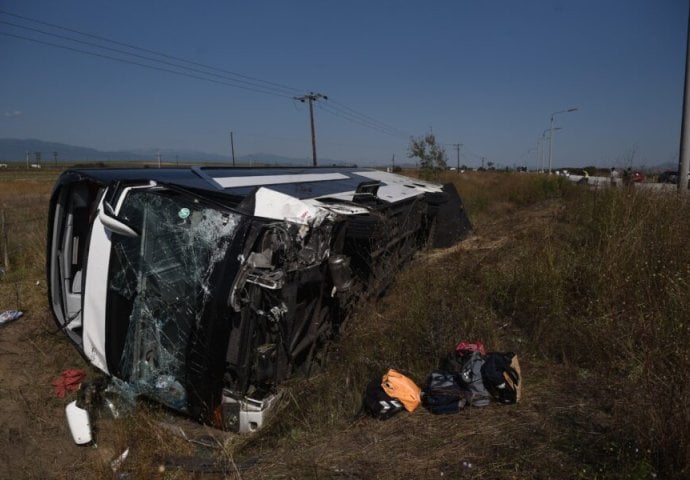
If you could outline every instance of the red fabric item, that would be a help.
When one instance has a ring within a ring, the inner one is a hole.
[[[486,355],[485,347],[481,341],[474,342],[470,342],[462,341],[456,345],[456,351],[460,354],[465,352],[469,352],[478,351],[482,355]]]
[[[81,382],[86,376],[86,372],[82,369],[68,369],[62,373],[59,377],[51,382],[55,389],[55,393],[58,398],[64,398],[66,392],[70,392],[78,390]]]

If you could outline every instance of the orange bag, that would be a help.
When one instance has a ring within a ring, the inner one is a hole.
[[[421,389],[409,378],[394,369],[390,369],[382,378],[382,387],[389,396],[400,401],[408,412],[412,412],[418,408],[421,403]]]

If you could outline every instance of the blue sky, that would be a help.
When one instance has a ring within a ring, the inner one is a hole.
[[[677,161],[681,119],[688,6],[687,0],[574,0],[336,1],[191,1],[0,0],[0,10],[253,77],[252,86],[264,79],[274,96],[57,48],[0,34],[0,138],[35,138],[103,149],[171,148],[230,154],[229,131],[233,131],[236,155],[267,153],[310,159],[309,108],[291,98],[312,91],[329,96],[315,105],[318,157],[335,161],[374,164],[405,161],[409,136],[432,131],[446,145],[450,163],[455,164],[457,155],[451,144],[463,143],[461,163],[478,167],[482,156],[500,166],[536,165],[536,146],[553,112],[577,106],[578,111],[557,116],[553,147],[553,167],[594,165],[623,166],[631,159],[636,167]],[[91,47],[15,26],[22,25],[94,43],[98,40],[0,13],[0,32],[96,51]],[[98,50],[105,55],[123,57],[117,52]],[[153,64],[146,60],[128,57],[130,61]],[[130,50],[138,55],[153,56],[147,52]]]

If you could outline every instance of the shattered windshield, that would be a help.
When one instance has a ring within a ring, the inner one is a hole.
[[[141,234],[135,238],[113,234],[109,276],[108,306],[107,311],[111,348],[114,353],[121,352],[120,360],[115,373],[134,387],[137,393],[152,396],[176,409],[184,409],[187,402],[184,366],[189,338],[202,316],[205,304],[210,300],[211,291],[209,279],[216,265],[224,258],[239,221],[239,215],[209,207],[192,196],[168,190],[146,188],[129,190],[118,216]]]

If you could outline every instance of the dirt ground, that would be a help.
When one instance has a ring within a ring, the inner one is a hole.
[[[40,276],[22,280],[15,298],[2,298],[0,310],[17,308],[17,298],[25,313],[22,318],[0,328],[0,479],[29,479],[114,478],[110,464],[132,441],[108,420],[98,421],[97,446],[79,447],[73,443],[65,420],[64,407],[77,395],[71,392],[59,399],[50,383],[68,368],[84,368],[87,372],[87,380],[95,378],[97,374],[77,352],[56,326],[48,309],[44,281]],[[518,434],[537,428],[541,403],[529,400],[518,407],[503,409],[468,410],[457,416],[436,417],[422,410],[412,415],[401,415],[386,423],[364,418],[355,419],[347,430],[330,433],[326,438],[308,438],[297,452],[291,443],[254,447],[225,476],[245,478],[386,478],[406,473],[403,465],[390,465],[389,456],[393,447],[397,456],[416,457],[430,466],[421,468],[431,477],[454,476],[483,468],[464,447],[477,432],[486,430],[489,419]],[[178,445],[180,451],[218,457],[219,452],[194,449],[161,430],[157,435],[162,441]],[[502,239],[473,237],[463,248],[479,250],[500,244]],[[195,478],[193,474],[169,470],[160,474],[155,463],[151,460],[149,473],[160,478]],[[457,450],[458,455],[446,460],[434,458],[450,447]],[[132,447],[130,460],[140,467],[149,460],[137,459],[138,452]],[[146,472],[140,471],[129,478],[146,478]],[[168,445],[160,452],[179,453]],[[136,416],[133,421],[147,422],[146,417]],[[432,261],[443,254],[436,252],[428,259]],[[439,435],[441,431],[453,431],[452,435]],[[141,450],[156,450],[142,445]],[[146,429],[159,427],[142,425]],[[518,440],[506,440],[510,444]]]
[[[84,367],[84,362],[72,347],[64,341],[45,309],[38,308],[26,312],[24,317],[0,329],[0,433],[0,478],[68,478],[69,466],[94,462],[100,453],[96,450],[75,448],[67,428],[64,415],[65,399],[57,399],[50,381],[67,368]]]
[[[71,393],[65,398],[57,398],[51,382],[65,370],[71,368],[84,368],[91,372],[86,363],[58,329],[48,311],[44,268],[45,230],[48,200],[57,172],[48,171],[40,172],[13,170],[0,174],[0,214],[4,229],[0,234],[1,265],[5,271],[0,272],[0,311],[15,309],[25,312],[22,318],[0,327],[0,479],[75,478],[75,471],[85,475],[89,470],[85,467],[100,461],[107,451],[90,448],[76,448],[67,429],[64,407],[75,394]]]
[[[402,414],[384,423],[367,418],[354,418],[348,429],[305,439],[297,451],[290,442],[254,447],[242,458],[236,459],[236,472],[230,470],[224,478],[399,478],[492,478],[493,462],[514,462],[515,478],[549,478],[558,471],[565,478],[572,478],[572,464],[592,465],[586,457],[592,453],[559,448],[559,443],[570,444],[572,435],[590,435],[593,442],[606,421],[606,416],[597,412],[583,395],[565,404],[555,385],[554,372],[550,373],[527,355],[522,359],[523,371],[529,380],[524,388],[524,401],[516,406],[491,406],[484,409],[469,408],[457,415],[435,416],[421,409],[413,414]],[[121,434],[109,435],[108,422],[101,422],[97,447],[77,447],[72,441],[65,421],[64,407],[76,394],[70,393],[62,399],[56,397],[51,381],[67,368],[86,368],[90,375],[94,374],[54,325],[45,308],[36,308],[0,330],[0,479],[29,479],[116,478],[108,467],[125,447]],[[153,463],[149,472],[159,478],[223,478],[223,476],[167,472],[159,475]],[[549,475],[543,477],[533,469],[535,464],[543,465],[546,457]],[[161,440],[170,440],[170,436],[161,432]],[[408,475],[412,463],[417,474]],[[218,455],[212,451],[206,451],[203,455]],[[147,478],[137,474],[127,478]],[[138,453],[133,448],[132,459]]]
[[[44,274],[40,271],[28,271],[20,283],[1,282],[0,311],[21,307],[25,317],[0,328],[0,479],[151,478],[241,478],[245,479],[334,478],[340,479],[395,478],[616,478],[617,458],[625,462],[634,451],[631,445],[609,445],[603,440],[609,418],[605,405],[597,404],[575,373],[562,366],[546,365],[525,351],[520,357],[525,383],[522,402],[517,405],[466,409],[456,415],[434,416],[422,409],[412,414],[403,413],[385,422],[355,416],[347,428],[304,435],[298,439],[283,436],[279,441],[261,438],[234,459],[227,457],[227,450],[210,449],[182,440],[153,423],[148,412],[115,422],[106,419],[98,422],[97,446],[79,447],[72,442],[63,409],[77,394],[69,392],[65,398],[57,398],[51,382],[67,368],[85,368],[89,380],[97,375],[58,330],[47,307]],[[541,208],[506,218],[505,222],[486,226],[458,247],[472,254],[500,247],[511,237],[530,234],[530,228],[540,228],[555,211]],[[173,467],[161,468],[157,455],[202,457],[226,462],[226,473],[207,474],[182,472]],[[131,448],[125,476],[112,471],[111,463],[127,447]],[[36,202],[47,202],[49,186],[36,193]],[[444,252],[432,252],[425,261],[442,261]],[[12,183],[16,192],[24,188]]]

